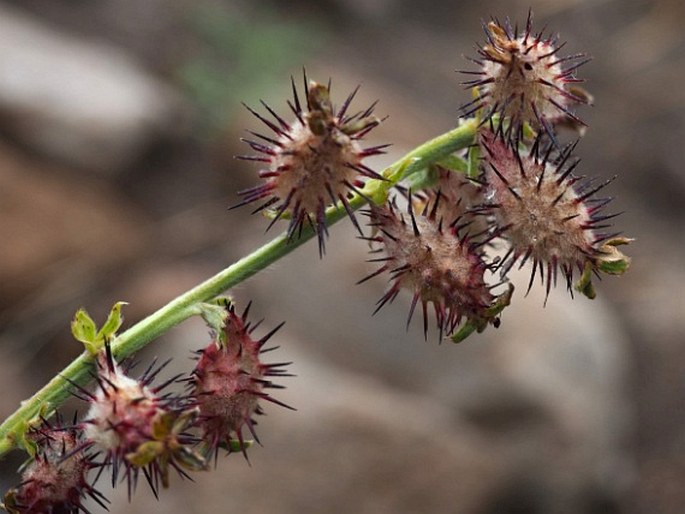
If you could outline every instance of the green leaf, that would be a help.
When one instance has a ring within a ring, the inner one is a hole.
[[[442,167],[452,171],[457,171],[465,174],[468,170],[468,165],[467,161],[460,157],[452,154],[440,160],[436,164]]]
[[[97,338],[98,342],[104,342],[105,340],[109,340],[113,338],[117,331],[121,326],[123,322],[123,318],[121,311],[122,306],[128,305],[128,302],[118,301],[120,302],[115,303],[111,310],[105,323],[100,329],[97,334]]]
[[[160,441],[165,440],[171,432],[175,419],[175,414],[171,412],[165,412],[161,414],[158,414],[152,423],[152,428],[151,432],[153,439]]]
[[[410,157],[404,159],[397,164],[386,169],[382,175],[394,184],[421,170],[426,168],[426,165],[421,157]]]
[[[198,303],[195,307],[196,311],[203,319],[210,329],[217,337],[222,338],[223,334],[223,330],[228,314],[227,306],[231,303],[230,299],[224,298],[215,300],[215,303],[205,302]]]
[[[629,244],[635,240],[624,237],[616,237],[606,242],[599,250],[599,255],[594,262],[586,262],[583,273],[575,285],[575,289],[591,299],[596,298],[596,292],[592,283],[592,274],[593,270],[598,270],[611,275],[622,275],[627,271],[632,260],[616,247]]]
[[[137,467],[143,467],[149,464],[157,458],[160,454],[164,452],[164,443],[156,441],[149,441],[139,445],[135,452],[128,453],[125,457],[128,462]]]
[[[590,299],[595,299],[597,295],[592,280],[585,280],[576,284],[576,288],[579,292],[585,296]]]
[[[584,270],[581,276],[575,285],[575,289],[585,296],[590,299],[596,299],[596,292],[592,283],[592,272],[595,267],[593,263],[588,261],[585,265]]]
[[[428,168],[415,173],[406,179],[406,182],[409,189],[414,192],[429,188],[435,185],[438,176],[437,171],[434,166]]]
[[[35,457],[38,449],[38,446],[36,442],[27,437],[27,435],[32,424],[29,422],[24,421],[20,423],[13,434],[13,438],[15,439],[17,447],[24,450],[33,458]]]
[[[530,140],[534,140],[537,136],[537,135],[536,131],[532,128],[530,124],[526,122],[526,123],[523,124],[523,135],[524,139]]]
[[[183,432],[192,425],[195,420],[199,415],[200,412],[198,407],[193,408],[185,410],[176,418],[171,428],[171,432],[174,436],[179,434]]]
[[[467,320],[451,337],[452,342],[456,343],[460,343],[470,336],[478,328],[478,324],[473,320]]]
[[[20,423],[13,432],[13,437],[16,441],[17,447],[24,449],[32,458],[35,457],[38,447],[36,442],[28,436],[32,428],[40,426],[43,422],[43,420],[50,418],[54,413],[54,411],[47,403],[43,403],[36,414],[31,418]]]
[[[621,275],[626,272],[630,265],[631,259],[620,251],[617,247],[631,243],[633,239],[622,237],[617,237],[606,242],[600,249],[600,255],[597,260],[597,265],[598,269],[606,273],[614,275]]]
[[[174,451],[174,456],[178,463],[186,469],[190,471],[201,471],[207,469],[207,460],[197,452],[185,446],[181,446]]]
[[[614,275],[621,275],[625,273],[629,267],[630,263],[630,259],[618,259],[614,260],[601,260],[598,266],[600,270],[606,273]]]
[[[82,308],[77,311],[71,324],[71,330],[74,337],[79,341],[83,343],[89,351],[96,341],[96,325],[85,309]]]
[[[367,181],[366,186],[362,192],[369,197],[375,205],[380,205],[384,204],[387,200],[389,195],[388,194],[389,186],[392,182],[382,182],[375,179]],[[367,195],[367,189],[368,187],[369,194]]]
[[[113,306],[104,325],[98,331],[94,322],[85,309],[82,308],[77,311],[71,324],[72,335],[79,341],[83,343],[85,348],[90,355],[96,355],[102,348],[105,341],[113,338],[123,322],[123,317],[121,313],[121,309],[123,305],[127,305],[127,302],[120,301]]]
[[[506,307],[510,305],[512,296],[514,291],[514,286],[510,283],[507,291],[498,296],[491,306],[489,307],[481,317],[477,318],[468,319],[450,339],[455,343],[460,343],[474,332],[482,333],[487,328],[488,323],[498,326],[499,315]]]
[[[253,446],[254,442],[251,440],[244,440],[242,444],[239,440],[234,439],[230,439],[230,440],[227,444],[225,441],[220,443],[219,446],[224,449],[232,453],[241,452]]]
[[[451,173],[455,173],[462,177],[466,174],[468,166],[465,160],[455,155],[450,155],[426,168],[411,174],[405,180],[409,188],[413,191],[417,191],[433,187],[435,186],[439,178],[440,170],[443,169]]]

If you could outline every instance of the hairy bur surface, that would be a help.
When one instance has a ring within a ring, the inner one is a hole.
[[[589,60],[582,53],[559,58],[558,54],[564,44],[558,44],[555,37],[532,33],[532,14],[529,15],[524,32],[520,35],[506,23],[504,27],[494,20],[484,26],[487,42],[479,51],[479,58],[473,61],[480,66],[480,70],[462,72],[478,77],[463,84],[475,90],[476,99],[462,107],[466,117],[483,107],[484,111],[483,119],[487,120],[497,113],[501,119],[507,117],[518,130],[525,122],[536,128],[542,128],[553,137],[552,126],[560,122],[570,123],[578,128],[585,125],[572,111],[574,105],[591,103],[591,96],[575,84],[584,81],[575,77],[576,70]]]
[[[586,263],[593,263],[600,252],[600,244],[614,235],[598,233],[597,230],[609,226],[598,224],[614,216],[602,216],[598,213],[609,200],[590,198],[609,182],[593,187],[592,181],[583,181],[571,174],[578,161],[567,166],[574,145],[567,147],[552,163],[550,159],[551,145],[543,157],[538,155],[540,139],[535,142],[529,153],[523,155],[515,144],[488,130],[483,130],[479,135],[479,143],[483,150],[483,163],[485,179],[487,183],[485,196],[500,234],[507,240],[511,248],[501,263],[504,273],[520,258],[521,266],[530,259],[533,264],[529,290],[538,269],[542,283],[546,283],[548,294],[552,283],[556,283],[558,269],[562,269],[570,291],[575,267],[582,273]]]
[[[164,406],[153,390],[147,385],[145,380],[139,381],[126,375],[108,351],[101,351],[97,358],[98,374],[96,379],[99,386],[91,397],[91,405],[83,423],[85,439],[107,452],[108,456],[116,464],[125,459],[127,455],[134,452],[143,444],[152,439],[153,426],[154,420],[164,411]]]
[[[133,451],[141,444],[149,439],[152,420],[158,413],[159,403],[153,392],[145,385],[127,376],[115,365],[110,371],[109,367],[101,377],[102,385],[95,394],[95,398],[86,417],[84,432],[87,439],[106,450],[123,455]]]
[[[231,305],[226,322],[223,340],[212,341],[201,351],[190,382],[193,397],[199,409],[198,425],[202,432],[202,439],[210,450],[217,452],[220,447],[231,449],[231,438],[234,434],[239,441],[243,452],[246,456],[242,428],[247,427],[254,439],[259,442],[255,429],[256,422],[252,416],[264,414],[258,400],[266,400],[291,409],[266,392],[271,388],[283,388],[271,382],[270,377],[280,377],[291,376],[282,368],[290,363],[264,364],[260,359],[260,354],[267,350],[263,349],[264,345],[282,324],[260,339],[252,339],[251,334],[254,328],[246,321],[249,307],[242,316],[238,316]]]
[[[353,168],[361,163],[361,149],[358,143],[341,131],[326,127],[323,134],[316,134],[307,126],[296,120],[287,136],[283,135],[278,141],[285,147],[287,144],[287,151],[278,152],[273,158],[272,167],[278,170],[286,170],[290,172],[280,174],[279,179],[273,181],[273,195],[286,199],[292,192],[293,211],[297,210],[295,206],[307,213],[316,213],[322,203],[327,204],[331,196],[337,200],[340,195],[346,194],[348,188],[345,183],[354,183],[358,172]]]
[[[95,466],[91,457],[80,443],[78,430],[74,427],[62,427],[60,423],[54,427],[45,420],[41,426],[30,431],[29,438],[37,444],[36,456],[24,467],[21,485],[7,492],[4,499],[4,506],[11,514],[70,513],[87,512],[81,501],[86,497],[92,498],[101,506],[106,509],[104,496],[92,487],[87,480],[88,471]]]
[[[386,271],[390,273],[391,285],[377,305],[376,312],[387,303],[393,301],[401,289],[408,289],[413,295],[407,322],[408,326],[419,301],[422,306],[425,335],[428,329],[428,304],[432,302],[440,337],[452,334],[463,318],[476,319],[486,316],[485,312],[492,304],[495,299],[484,279],[484,273],[488,267],[477,250],[483,243],[471,243],[467,236],[459,237],[460,219],[455,220],[450,226],[443,227],[443,220],[436,217],[440,201],[439,195],[431,206],[426,204],[420,216],[415,215],[411,197],[406,214],[400,213],[394,201],[380,207],[372,206],[369,212],[370,224],[378,233],[370,239],[386,256],[369,260],[383,262],[383,266],[360,282]]]
[[[488,227],[487,221],[484,216],[474,215],[482,203],[482,195],[481,184],[476,180],[466,178],[462,172],[450,170],[438,165],[435,169],[435,183],[429,188],[422,190],[414,195],[414,202],[415,210],[422,210],[422,206],[429,205],[433,206],[437,205],[434,218],[443,222],[446,227],[459,218],[461,225],[468,221],[469,233],[484,233]]]
[[[151,382],[169,361],[154,369],[154,361],[139,380],[129,377],[113,359],[108,344],[97,356],[98,373],[95,377],[99,388],[92,394],[81,389],[79,394],[86,394],[92,404],[82,424],[86,444],[105,451],[105,465],[112,465],[112,484],[115,485],[121,472],[127,481],[129,498],[135,488],[141,470],[153,493],[157,496],[160,484],[165,488],[169,486],[169,469],[174,468],[181,477],[189,477],[184,470],[194,471],[204,469],[204,459],[190,450],[195,438],[185,433],[185,429],[190,427],[194,416],[192,410],[184,409],[179,399],[168,395],[159,396],[159,392],[179,377],[173,377],[160,385],[152,387]]]
[[[290,219],[288,230],[289,237],[295,236],[307,222],[317,231],[320,255],[324,253],[326,236],[325,211],[328,206],[339,202],[344,206],[353,222],[360,229],[348,202],[348,195],[363,186],[366,178],[382,178],[362,162],[366,157],[383,153],[384,145],[363,149],[359,142],[369,131],[379,124],[380,120],[373,116],[374,104],[363,112],[347,115],[348,109],[357,91],[353,91],[336,112],[331,102],[329,86],[307,81],[305,76],[305,93],[306,103],[302,105],[293,82],[293,101],[288,103],[296,119],[289,123],[263,103],[276,122],[271,121],[251,109],[249,110],[275,133],[275,138],[251,132],[256,137],[263,141],[244,140],[250,147],[262,155],[237,157],[266,163],[268,167],[258,172],[264,183],[239,193],[244,199],[239,205],[260,201],[265,202],[254,211],[266,210],[273,219],[269,228],[280,218]]]

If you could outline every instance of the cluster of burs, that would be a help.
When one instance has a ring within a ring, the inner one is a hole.
[[[602,183],[573,174],[579,162],[572,154],[578,140],[562,145],[557,129],[565,127],[580,137],[588,128],[574,112],[576,106],[592,102],[591,96],[577,84],[576,70],[589,60],[584,54],[560,56],[557,37],[532,32],[530,15],[522,32],[493,20],[485,26],[486,41],[472,61],[477,68],[461,72],[469,77],[465,84],[473,93],[473,99],[462,107],[461,123],[475,126],[470,147],[464,156],[452,155],[412,174],[378,173],[364,163],[364,158],[384,152],[386,145],[363,148],[360,140],[382,121],[372,115],[375,105],[350,115],[350,104],[356,89],[336,111],[331,104],[328,87],[304,78],[305,96],[301,102],[293,82],[293,100],[287,102],[295,118],[291,123],[264,104],[273,119],[251,110],[273,133],[269,136],[251,131],[257,139],[244,141],[258,154],[240,157],[261,162],[261,184],[241,192],[242,205],[256,203],[255,212],[264,212],[272,225],[283,219],[289,220],[288,236],[297,240],[305,226],[317,234],[322,256],[327,235],[327,210],[342,204],[362,238],[369,241],[376,256],[369,261],[382,263],[368,278],[388,272],[391,284],[376,306],[378,310],[405,289],[412,295],[408,323],[419,303],[423,312],[424,330],[427,334],[429,310],[433,310],[440,340],[447,335],[458,341],[490,324],[499,325],[501,311],[510,303],[513,287],[506,276],[514,265],[531,267],[529,291],[538,275],[547,295],[560,278],[572,296],[575,289],[591,298],[595,295],[591,280],[594,275],[623,273],[630,262],[616,247],[629,242],[606,223],[615,216],[603,211],[610,199],[595,196],[610,180]],[[353,203],[361,197],[371,206],[363,213],[369,220],[370,233],[365,234],[355,216]]]
[[[359,283],[378,275],[389,275],[388,285],[375,310],[394,300],[404,289],[410,305],[407,323],[420,305],[425,335],[433,319],[439,339],[449,338],[456,342],[491,325],[497,327],[515,289],[507,276],[512,268],[530,267],[529,289],[539,282],[547,295],[559,280],[573,296],[574,291],[593,298],[593,276],[624,273],[630,260],[616,248],[630,241],[609,228],[606,199],[596,195],[607,183],[575,175],[578,161],[572,153],[578,141],[562,143],[561,127],[581,137],[587,128],[574,112],[579,105],[591,103],[591,96],[578,86],[577,68],[587,61],[584,55],[560,56],[557,38],[532,31],[530,16],[523,31],[493,20],[486,25],[486,39],[466,76],[473,99],[462,107],[460,125],[474,128],[463,155],[458,153],[407,174],[412,162],[390,173],[373,171],[365,159],[385,152],[387,145],[364,147],[363,138],[383,121],[374,115],[374,105],[358,112],[350,109],[356,90],[336,108],[330,98],[330,86],[304,79],[304,93],[293,82],[288,117],[264,104],[265,114],[249,109],[269,130],[266,134],[250,131],[254,138],[245,142],[257,153],[240,157],[260,163],[260,184],[241,192],[240,205],[252,204],[271,227],[286,219],[288,241],[295,242],[306,233],[315,234],[323,258],[330,210],[343,208],[374,255],[369,260],[379,266]],[[88,498],[106,509],[108,501],[93,484],[106,471],[114,485],[125,483],[130,497],[142,477],[155,494],[169,485],[171,472],[184,476],[210,468],[220,452],[246,453],[253,440],[259,442],[254,428],[264,400],[288,407],[268,394],[274,378],[288,376],[285,362],[265,363],[261,359],[274,330],[257,339],[245,312],[238,314],[232,302],[221,303],[223,327],[197,355],[193,372],[155,384],[161,366],[152,365],[136,379],[128,366],[118,362],[107,337],[100,337],[84,311],[76,316],[74,332],[87,343],[95,364],[92,374],[93,388],[72,384],[73,394],[89,404],[84,417],[68,422],[48,411],[28,425],[21,446],[32,455],[22,468],[22,482],[4,495],[4,507],[11,513],[57,513],[88,512],[83,502]],[[168,385],[185,381],[185,393],[164,393]],[[366,226],[359,222],[354,212],[363,205]]]

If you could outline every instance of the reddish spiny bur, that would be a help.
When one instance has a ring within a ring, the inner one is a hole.
[[[87,477],[89,470],[96,466],[92,457],[84,447],[81,440],[78,426],[63,427],[58,415],[56,423],[52,424],[45,420],[40,426],[30,430],[26,438],[36,443],[36,455],[24,468],[21,485],[7,492],[4,498],[4,507],[12,514],[69,513],[87,512],[82,503],[85,497],[90,497],[106,510],[107,499],[89,483]]]
[[[474,242],[466,235],[460,237],[459,233],[465,223],[459,218],[450,223],[437,218],[440,200],[439,195],[431,206],[426,204],[420,216],[415,215],[411,195],[406,214],[400,212],[395,202],[391,201],[380,207],[372,206],[368,213],[371,225],[377,234],[369,239],[386,256],[369,260],[383,263],[381,268],[360,281],[360,283],[383,272],[389,272],[391,285],[382,298],[378,301],[375,313],[387,303],[393,301],[401,289],[408,289],[413,295],[407,322],[408,326],[418,302],[422,304],[424,332],[427,338],[428,322],[428,304],[432,302],[440,337],[452,334],[464,317],[468,320],[482,320],[488,317],[487,311],[492,305],[495,299],[484,279],[484,274],[488,267],[478,249],[488,241]]]
[[[484,177],[486,181],[485,195],[499,232],[509,243],[510,249],[500,264],[505,274],[519,259],[521,266],[530,259],[533,264],[529,290],[538,271],[548,294],[552,283],[556,284],[557,270],[561,269],[571,292],[574,268],[582,272],[588,262],[593,263],[600,253],[600,247],[603,242],[617,235],[597,232],[609,226],[602,223],[615,215],[601,215],[601,210],[610,199],[594,199],[593,195],[611,181],[594,186],[591,181],[583,181],[571,174],[578,162],[569,163],[574,145],[570,145],[555,158],[551,160],[552,145],[544,152],[540,151],[541,138],[537,139],[530,150],[523,154],[515,142],[507,141],[501,133],[496,134],[489,130],[482,130],[479,135],[479,143],[482,149]]]
[[[268,395],[267,388],[282,388],[271,382],[270,378],[290,376],[283,368],[290,363],[278,363],[266,364],[261,361],[260,354],[266,351],[263,347],[269,338],[280,328],[282,324],[260,339],[252,339],[253,327],[246,321],[249,307],[242,316],[236,314],[232,304],[228,309],[228,316],[225,324],[223,341],[213,341],[199,353],[198,361],[191,378],[192,396],[199,410],[197,425],[202,432],[201,437],[206,447],[216,455],[221,447],[231,450],[231,437],[236,436],[246,457],[245,448],[242,430],[246,427],[257,442],[260,442],[255,432],[256,421],[252,417],[263,413],[259,403],[262,399],[285,407],[292,408]]]
[[[531,28],[532,16],[529,12],[525,31],[520,35],[507,24],[501,26],[497,21],[491,21],[484,27],[487,43],[478,51],[479,57],[472,60],[480,66],[479,70],[462,72],[477,77],[464,83],[467,87],[475,89],[476,98],[462,107],[463,116],[468,116],[481,109],[483,123],[497,113],[502,118],[508,118],[517,133],[525,122],[537,130],[542,129],[554,139],[553,126],[561,122],[574,125],[578,128],[586,126],[571,110],[575,105],[592,103],[590,95],[574,84],[584,81],[575,77],[576,70],[589,60],[583,53],[560,58],[558,54],[564,44],[558,44],[555,37],[544,37],[542,33],[534,35]]]
[[[347,110],[358,89],[352,92],[338,110],[334,110],[329,97],[329,86],[307,81],[305,75],[305,105],[301,104],[297,91],[293,82],[293,102],[287,102],[295,116],[295,121],[287,122],[262,102],[275,121],[269,119],[248,108],[253,114],[276,134],[270,137],[251,131],[253,135],[263,141],[243,140],[260,155],[237,157],[262,162],[266,167],[258,174],[265,180],[261,185],[239,192],[243,199],[237,206],[260,201],[264,202],[254,212],[269,208],[273,217],[270,227],[280,218],[290,218],[288,234],[291,239],[300,233],[306,223],[317,232],[320,255],[324,254],[326,234],[325,211],[328,206],[340,202],[347,211],[354,224],[360,229],[348,202],[349,195],[363,185],[366,178],[383,179],[362,162],[366,157],[383,153],[386,145],[362,148],[360,140],[381,121],[373,115],[374,104],[364,111],[350,115]]]
[[[97,355],[97,372],[95,378],[99,387],[92,394],[80,388],[78,394],[90,402],[91,406],[82,423],[87,444],[105,452],[105,465],[112,465],[112,485],[116,485],[121,472],[127,479],[129,498],[135,488],[139,472],[142,472],[156,497],[160,482],[165,489],[169,484],[169,467],[174,468],[181,476],[188,477],[184,470],[194,471],[205,468],[204,460],[190,449],[195,440],[184,432],[193,420],[193,413],[182,406],[181,399],[157,394],[164,388],[179,377],[175,377],[154,388],[150,384],[166,363],[154,370],[152,364],[139,381],[129,377],[113,359],[109,345]]]

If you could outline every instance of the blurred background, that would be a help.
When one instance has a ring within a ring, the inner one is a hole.
[[[543,293],[535,289],[525,300],[519,290],[501,325],[458,346],[424,341],[418,326],[403,328],[410,298],[403,296],[372,319],[373,305],[386,286],[383,278],[354,286],[372,268],[348,221],[333,228],[324,261],[312,242],[232,292],[239,304],[254,300],[253,318],[266,317],[263,333],[285,319],[272,359],[294,361],[280,399],[298,408],[296,413],[268,404],[258,430],[265,447],[250,451],[250,466],[238,455],[220,459],[216,472],[196,475],[196,483],[175,479],[158,504],[143,485],[129,504],[122,489],[101,488],[114,501],[110,512],[373,513],[685,513],[685,302],[680,295],[685,282],[683,225],[685,192],[685,3],[678,0],[433,1],[428,4],[406,0],[239,1],[181,0],[7,0],[0,2],[0,413],[3,418],[80,352],[68,329],[75,309],[84,306],[100,321],[115,301],[124,299],[127,326],[271,238],[264,220],[246,208],[228,212],[237,191],[256,183],[256,167],[232,158],[247,151],[238,138],[261,127],[239,104],[258,106],[261,98],[285,114],[291,73],[298,77],[304,65],[313,79],[333,79],[332,95],[338,104],[359,83],[358,108],[379,98],[378,114],[390,116],[370,137],[371,143],[394,143],[389,154],[372,162],[379,169],[419,143],[456,125],[458,107],[469,99],[455,70],[471,68],[465,58],[483,38],[480,22],[491,15],[523,22],[531,5],[537,30],[546,24],[568,42],[565,53],[587,52],[595,59],[580,70],[596,104],[579,112],[591,127],[578,149],[581,173],[605,179],[618,174],[610,189],[618,229],[638,240],[627,251],[635,261],[626,277],[604,279],[594,302],[555,290],[543,310]],[[173,371],[188,369],[190,351],[208,343],[207,328],[191,320],[148,347],[142,358],[174,355]],[[16,484],[21,455],[15,453],[1,463],[0,489]]]

